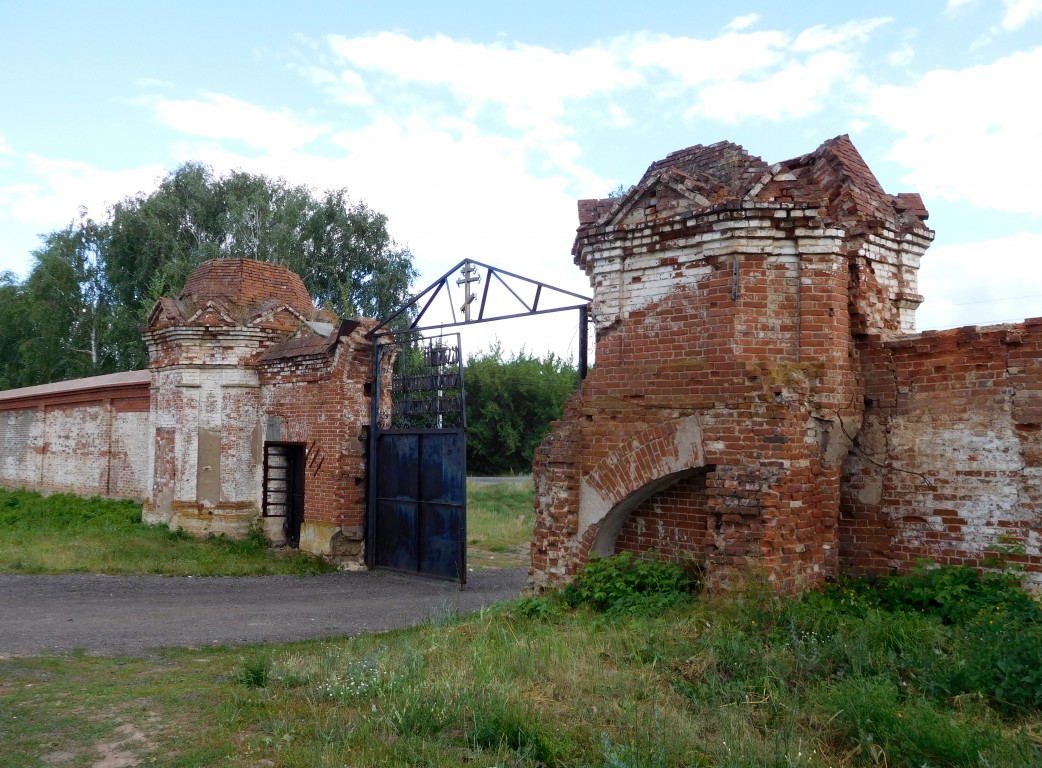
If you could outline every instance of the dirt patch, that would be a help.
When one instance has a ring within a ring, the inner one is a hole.
[[[59,766],[72,761],[78,756],[78,753],[71,751],[57,751],[52,753],[44,754],[40,758],[45,764]]]
[[[142,757],[155,749],[155,744],[141,731],[131,723],[125,723],[116,729],[117,738],[110,741],[99,742],[94,745],[94,750],[99,754],[100,758],[91,764],[92,768],[134,768],[140,765]]]

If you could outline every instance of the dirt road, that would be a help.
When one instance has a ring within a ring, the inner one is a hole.
[[[0,656],[65,652],[79,649],[98,655],[143,655],[162,646],[188,647],[286,641],[378,631],[409,626],[446,613],[474,611],[493,602],[516,598],[527,579],[525,568],[475,571],[462,591],[455,583],[428,580],[384,571],[330,574],[306,577],[285,576],[228,578],[74,575],[36,576],[0,575]]]

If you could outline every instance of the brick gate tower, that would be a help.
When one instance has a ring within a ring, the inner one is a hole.
[[[919,259],[933,239],[919,195],[887,195],[846,136],[837,137],[807,155],[770,166],[732,143],[690,147],[655,163],[621,199],[581,200],[573,258],[589,277],[594,293],[596,365],[538,451],[534,467],[537,519],[532,551],[532,581],[536,588],[566,581],[591,554],[651,550],[704,563],[712,582],[725,583],[739,570],[759,567],[779,589],[800,589],[837,572],[841,467],[863,418],[863,393],[856,340],[873,335],[884,338],[914,329]]]

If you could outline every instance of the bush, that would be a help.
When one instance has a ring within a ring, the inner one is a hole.
[[[946,624],[964,624],[980,617],[1000,615],[1004,618],[1042,621],[1042,609],[1020,587],[1016,575],[1005,573],[982,575],[974,569],[964,566],[936,566],[928,561],[922,561],[908,574],[845,581],[839,585],[827,587],[818,598],[831,602],[838,609],[860,616],[872,608],[880,608],[892,612],[911,611],[937,616]]]
[[[957,661],[952,668],[952,689],[961,693],[978,693],[987,697],[997,709],[1006,714],[1019,714],[1026,710],[1042,710],[1042,624],[1019,621],[998,621],[990,619],[976,622],[959,633],[954,656]]]
[[[1009,716],[1042,709],[1042,609],[1018,585],[1014,574],[983,574],[966,567],[935,567],[922,562],[912,572],[902,575],[851,580],[806,595],[800,604],[789,608],[790,620],[802,627],[813,626],[843,653],[829,653],[825,667],[837,677],[873,675],[939,700],[970,694],[985,697],[995,709]],[[842,638],[837,645],[830,638]]]
[[[697,581],[676,563],[660,560],[635,559],[628,551],[608,558],[590,560],[564,591],[565,600],[573,607],[587,605],[598,611],[620,614],[625,613],[650,615],[688,600]]]

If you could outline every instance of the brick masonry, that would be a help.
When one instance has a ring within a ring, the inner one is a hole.
[[[365,428],[369,420],[371,344],[364,336],[376,323],[368,320],[343,321],[315,308],[300,278],[280,266],[239,259],[205,262],[190,277],[180,295],[159,300],[143,333],[150,355],[150,369],[0,393],[0,485],[143,500],[145,521],[172,525],[198,535],[217,533],[241,536],[257,524],[274,543],[285,542],[284,517],[264,517],[264,459],[266,443],[296,443],[304,446],[304,488],[300,548],[353,565],[364,562]]]
[[[534,470],[537,493],[531,579],[536,589],[567,581],[591,554],[653,550],[704,566],[713,584],[726,585],[748,570],[761,571],[779,590],[798,590],[837,574],[840,568],[883,570],[907,567],[917,557],[980,565],[1001,536],[1024,547],[1023,564],[1039,572],[1038,437],[1040,414],[1038,325],[913,335],[919,261],[934,237],[918,194],[887,195],[848,138],[841,135],[802,157],[769,166],[732,143],[690,147],[656,162],[621,199],[580,201],[574,260],[591,279],[598,362],[537,453]]]
[[[1024,567],[1029,581],[1042,586],[1042,318],[1014,325],[929,332],[883,342],[871,338],[859,344],[865,379],[865,421],[844,467],[840,528],[841,562],[852,571],[904,570],[922,557],[949,564],[980,566],[999,553]]]
[[[0,392],[0,486],[39,489],[118,498],[145,499],[148,487],[148,426],[150,378],[146,372],[130,372]]]
[[[159,300],[143,335],[149,348],[152,377],[151,458],[153,490],[145,505],[145,518],[198,533],[241,535],[259,522],[267,538],[277,543],[286,541],[285,515],[264,517],[264,494],[280,495],[264,487],[264,451],[267,443],[302,444],[304,467],[303,517],[299,548],[357,565],[363,561],[364,487],[364,426],[368,424],[371,344],[364,336],[374,321],[343,321],[315,308],[300,278],[285,268],[241,258],[206,262],[193,273],[179,297]]]
[[[537,452],[534,468],[536,514],[530,581],[535,589],[566,582],[591,554],[653,551],[704,566],[712,584],[725,586],[756,570],[782,591],[796,591],[846,570],[883,571],[906,568],[918,558],[980,566],[1000,550],[1012,550],[1031,580],[1042,585],[1042,322],[914,334],[918,264],[933,238],[919,195],[885,193],[848,138],[842,135],[801,157],[771,166],[729,142],[680,150],[653,164],[622,199],[580,201],[574,261],[591,279],[597,363]],[[299,278],[281,267],[245,260],[220,260],[201,265],[179,296],[160,299],[143,334],[151,353],[149,370],[0,393],[0,484],[144,499],[145,518],[195,532],[240,535],[259,522],[271,541],[283,540],[282,518],[265,517],[265,445],[291,444],[304,455],[304,503],[300,548],[353,564],[364,562],[365,439],[371,407],[370,320],[341,321],[315,308]]]

